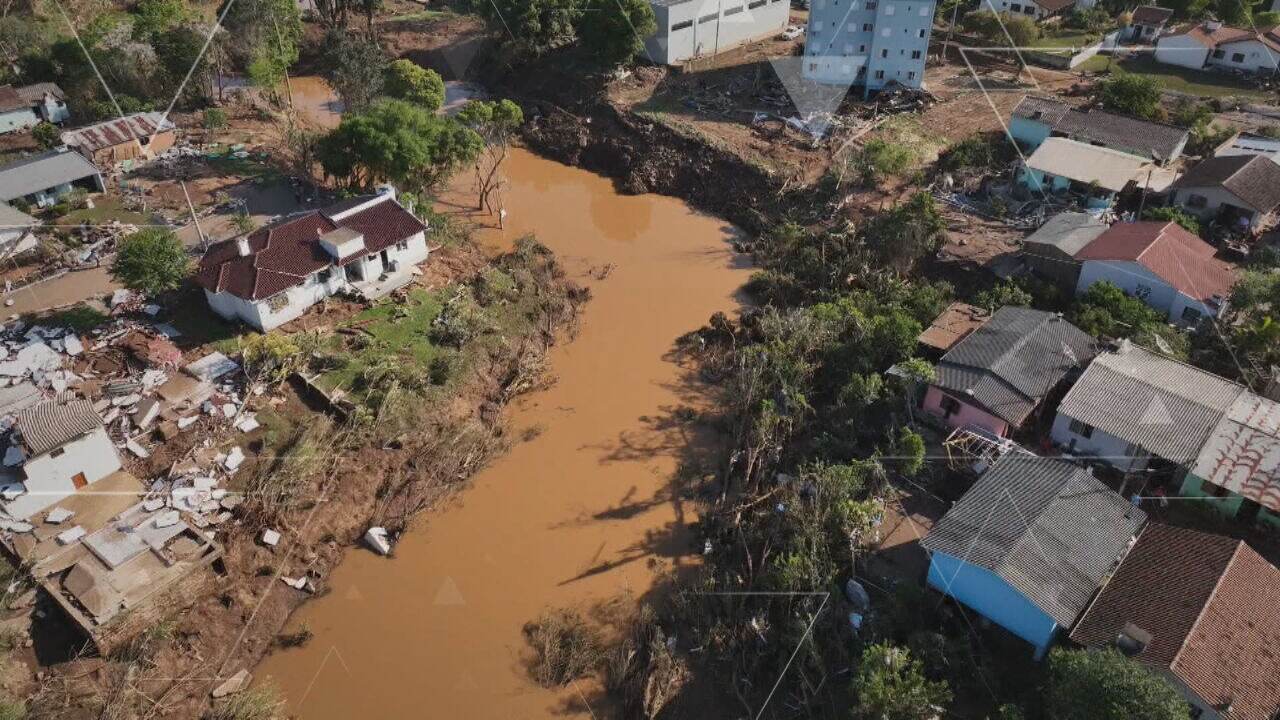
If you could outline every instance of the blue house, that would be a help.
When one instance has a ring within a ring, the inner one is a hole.
[[[1068,461],[1012,452],[995,463],[934,527],[922,544],[931,554],[927,584],[1034,646],[1036,659],[1043,657],[1058,631],[1071,627],[1128,548],[1147,516],[1094,477],[1089,471]]]
[[[1013,110],[1008,127],[1010,135],[1027,151],[1033,151],[1050,137],[1060,137],[1121,152],[1162,165],[1166,165],[1181,156],[1189,137],[1187,129],[1168,124],[1154,122],[1095,109],[1081,110],[1056,99],[1027,95]]]

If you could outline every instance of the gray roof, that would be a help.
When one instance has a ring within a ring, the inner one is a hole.
[[[1079,466],[1068,461],[1012,452],[996,462],[933,528],[922,544],[929,551],[944,553],[995,573],[1062,626],[1070,628],[1122,555],[1147,516]]]
[[[50,82],[42,82],[16,88],[16,91],[19,95],[33,104],[41,102],[45,93],[51,94],[59,100],[65,100],[65,93],[56,83]]]
[[[63,445],[102,426],[101,419],[88,400],[47,400],[22,410],[16,418],[15,426],[31,456],[40,455]]]
[[[1056,314],[1020,307],[1004,307],[997,311],[987,323],[966,337],[942,357],[936,369],[935,385],[974,401],[993,414],[1016,426],[1021,424],[1047,394],[1070,372],[1087,364],[1096,353],[1094,339]]]
[[[1178,464],[1188,464],[1195,459],[1206,439],[1245,388],[1210,373],[1156,354],[1126,342],[1117,351],[1100,354],[1062,400],[1058,412]]]
[[[0,230],[25,227],[29,228],[40,224],[38,220],[20,211],[5,203],[0,203]]]
[[[0,168],[0,201],[8,201],[63,184],[98,175],[99,171],[92,163],[79,153],[69,150],[52,150],[20,159]]]
[[[1027,96],[1013,111],[1014,116],[1045,123],[1055,132],[1071,138],[1161,161],[1168,161],[1180,152],[1188,137],[1188,131],[1184,128],[1099,110],[1082,110],[1050,98]]]
[[[1109,225],[1091,214],[1080,212],[1063,212],[1054,216],[1024,240],[1024,245],[1034,244],[1053,247],[1071,258],[1090,242],[1108,229]]]

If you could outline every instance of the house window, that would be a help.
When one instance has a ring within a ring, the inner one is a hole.
[[[866,4],[866,10],[873,10],[877,9],[878,5],[878,0],[869,0]]]
[[[858,51],[860,53],[864,53],[866,50],[866,46],[864,45],[860,45]]]
[[[403,241],[397,242],[396,249],[400,251],[406,251],[408,248],[408,241],[407,240]]]
[[[1092,435],[1094,428],[1088,424],[1072,418],[1069,425],[1069,428],[1072,433],[1076,435],[1087,439],[1092,437]]]
[[[1201,311],[1192,307],[1185,307],[1181,314],[1181,319],[1187,323],[1198,323],[1202,315]]]
[[[698,22],[700,25],[709,23],[714,21],[717,19],[717,15],[713,13],[699,18]]]
[[[921,57],[921,51],[917,50],[913,51],[912,50],[911,57],[913,59],[920,59]]]
[[[1035,10],[1033,6],[1026,6],[1022,12],[1026,15],[1035,15]]]
[[[956,399],[948,395],[943,395],[943,396],[939,404],[946,417],[949,417],[957,413],[961,410],[961,405]],[[878,73],[878,75],[882,75],[883,70]]]
[[[867,32],[871,32],[873,29],[873,25],[868,23],[863,25],[863,31]]]
[[[887,54],[888,50],[886,49],[882,49],[882,52],[881,57],[883,58],[887,58]]]
[[[671,31],[674,32],[682,30],[687,29],[693,26],[693,20],[677,23],[671,26]]]
[[[1242,53],[1233,53],[1231,59],[1232,62],[1238,63],[1242,63],[1245,59],[1245,55]]]
[[[1207,197],[1193,193],[1189,194],[1185,202],[1188,207],[1201,208],[1205,207],[1208,202]]]
[[[925,29],[919,29],[918,32],[918,37],[923,40],[926,36],[927,30]]]
[[[916,75],[916,71],[909,71],[907,75],[909,81],[910,80],[914,80]]]
[[[49,452],[49,458],[56,458],[61,456],[65,454],[65,448],[59,447]]]
[[[723,15],[727,17],[728,16],[740,13],[744,9],[740,6],[728,9],[723,12]]]
[[[764,0],[758,0],[747,4],[748,9],[755,9],[764,6],[767,2]]]
[[[1021,12],[1022,8],[1021,4],[1015,3],[1010,6],[1011,9],[1015,12]]]
[[[1212,52],[1212,57],[1216,59],[1221,59],[1225,57],[1225,51],[1219,49]]]
[[[877,70],[875,74],[875,79],[884,79],[885,73],[885,71],[881,70]]]

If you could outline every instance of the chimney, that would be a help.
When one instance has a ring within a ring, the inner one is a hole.
[[[241,257],[246,257],[252,254],[247,236],[241,236],[236,239],[237,254]]]

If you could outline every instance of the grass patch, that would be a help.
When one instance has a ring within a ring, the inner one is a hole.
[[[154,222],[154,219],[142,213],[124,208],[120,198],[102,195],[96,195],[92,197],[95,207],[91,208],[83,208],[71,211],[54,221],[54,225],[65,226],[76,226],[83,223],[96,224],[107,224],[114,220],[124,224],[142,225]]]
[[[408,12],[395,15],[382,19],[381,22],[391,23],[400,22],[436,22],[454,17],[454,13],[446,11],[420,10],[422,11]]]
[[[390,300],[385,300],[351,318],[341,327],[350,332],[334,334],[329,340],[329,350],[338,362],[335,368],[323,374],[318,383],[328,391],[338,389],[358,394],[362,380],[372,368],[394,362],[405,372],[427,378],[432,360],[439,355],[440,349],[431,341],[430,334],[433,323],[443,307],[443,301],[434,293],[414,288],[403,303]]]
[[[1103,55],[1098,55],[1077,66],[1076,70],[1095,72],[1106,72],[1110,61],[1110,74],[1136,74],[1154,78],[1160,83],[1163,89],[1196,96],[1219,97],[1241,96],[1256,99],[1273,99],[1273,94],[1252,85],[1228,74],[1196,70],[1158,63],[1148,56],[1118,59]]]
[[[1046,48],[1081,48],[1090,46],[1101,40],[1101,35],[1092,33],[1081,33],[1077,32],[1058,35],[1049,35],[1043,36],[1031,42],[1030,46]]]
[[[205,720],[275,720],[282,717],[284,703],[278,690],[273,685],[265,684],[242,691],[217,702],[205,715]]]
[[[548,688],[565,685],[574,680],[588,675],[600,666],[607,655],[600,634],[575,610],[558,609],[545,611],[538,619],[525,625],[523,631],[527,641],[535,653],[535,658],[530,667],[531,676],[541,685]]]

